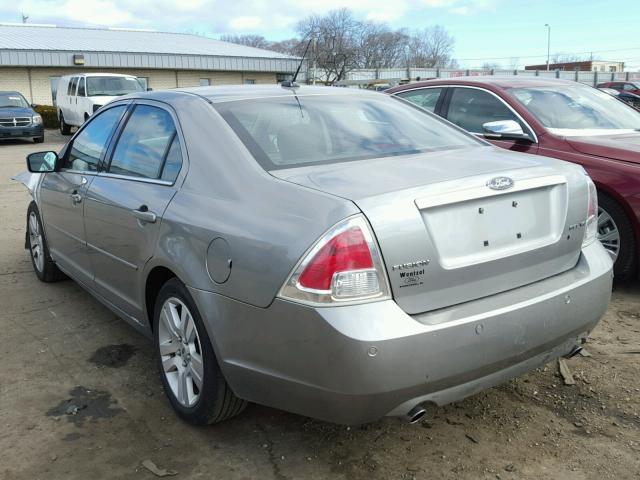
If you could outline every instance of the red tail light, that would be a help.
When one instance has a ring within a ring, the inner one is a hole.
[[[369,248],[362,232],[359,227],[355,226],[330,239],[314,256],[306,266],[298,279],[299,284],[305,288],[326,291],[330,290],[334,273],[373,268],[373,262]]]
[[[357,302],[390,298],[388,282],[377,244],[364,217],[358,215],[347,219],[337,224],[324,234],[300,261],[280,291],[280,296],[291,300],[314,305],[321,305],[334,303]]]

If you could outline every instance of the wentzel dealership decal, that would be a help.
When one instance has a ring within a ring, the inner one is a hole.
[[[423,285],[423,277],[425,273],[425,267],[431,262],[428,260],[420,260],[416,261],[392,266],[392,271],[398,274],[400,281],[399,288],[411,287]]]

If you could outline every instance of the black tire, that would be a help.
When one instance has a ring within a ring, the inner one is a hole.
[[[598,191],[598,197],[599,207],[611,216],[617,227],[620,235],[620,243],[618,255],[614,264],[614,274],[617,279],[622,280],[630,277],[634,274],[636,267],[637,245],[634,231],[631,223],[626,213],[620,205],[608,195]]]
[[[199,425],[206,425],[223,421],[239,414],[245,409],[247,402],[235,396],[224,378],[220,369],[210,340],[194,301],[185,286],[176,278],[172,278],[165,283],[158,293],[154,307],[154,335],[157,363],[164,390],[172,406],[178,415],[190,424]],[[199,392],[199,397],[194,405],[190,407],[184,406],[176,397],[170,386],[163,368],[163,360],[160,351],[160,317],[165,301],[177,298],[188,307],[195,324],[200,341],[200,353],[202,357],[203,369],[203,377],[202,388]]]
[[[42,228],[42,223],[36,203],[32,201],[29,206],[27,212],[27,223],[26,246],[29,252],[33,268],[40,281],[48,283],[60,281],[68,278],[57,266],[51,258],[44,232]],[[39,253],[42,257],[42,264],[40,267],[34,255],[34,245],[32,232],[32,228],[30,220],[32,214],[35,215],[35,219],[40,233],[40,244]]]
[[[60,112],[59,120],[60,124],[60,131],[62,135],[70,135],[71,133],[71,126],[65,123],[63,114]]]
[[[88,113],[85,113],[84,116],[84,122],[86,123],[90,117]]]
[[[43,143],[44,141],[44,136],[40,136],[42,137],[37,137],[33,139],[34,143],[38,144],[39,143]]]

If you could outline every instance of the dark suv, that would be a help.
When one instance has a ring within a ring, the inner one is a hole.
[[[34,111],[35,104],[30,105],[26,100],[23,95],[18,92],[12,91],[0,91],[0,139],[19,138],[32,138],[36,144],[44,142],[44,131],[42,117]]]

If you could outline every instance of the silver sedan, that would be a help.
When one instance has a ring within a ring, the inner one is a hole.
[[[42,152],[28,156],[29,175],[20,176],[34,197],[28,208],[26,242],[36,275],[46,283],[71,277],[109,308],[154,341],[164,389],[177,413],[192,424],[207,424],[235,416],[250,401],[333,422],[357,424],[392,415],[418,421],[428,405],[450,403],[533,369],[558,356],[574,354],[607,308],[612,282],[612,261],[596,238],[597,199],[594,185],[579,165],[497,149],[403,100],[376,93],[333,88],[267,86],[200,88],[133,94],[106,105],[86,123],[60,152]]]

